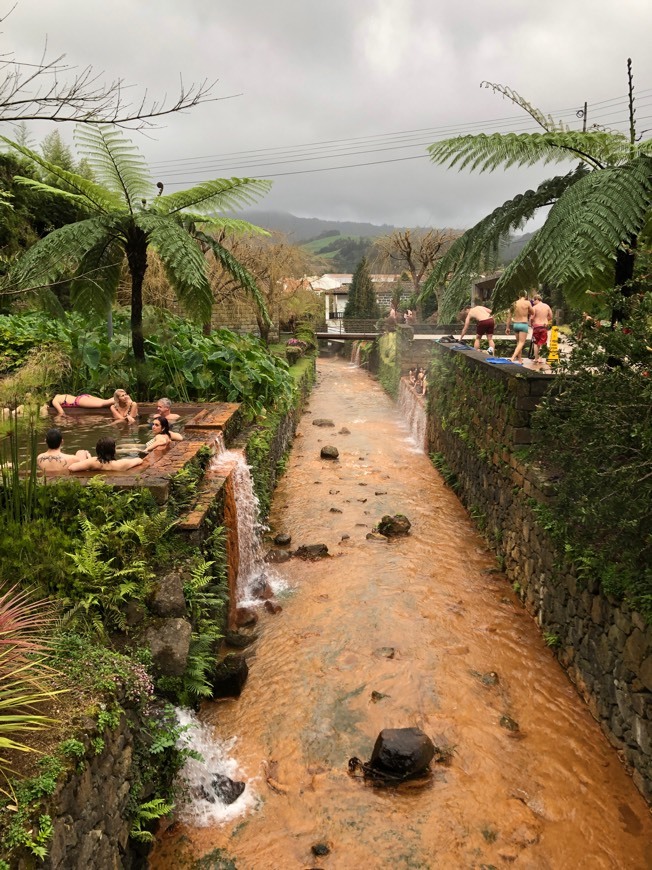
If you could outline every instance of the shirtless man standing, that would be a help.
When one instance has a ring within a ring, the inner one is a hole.
[[[72,463],[84,460],[90,458],[91,454],[85,450],[78,450],[75,455],[70,454],[66,454],[60,449],[63,442],[63,437],[59,429],[52,428],[47,431],[45,439],[48,450],[38,455],[36,461],[40,469],[50,472],[66,471]]]
[[[533,308],[527,296],[527,291],[522,291],[520,297],[512,306],[508,315],[506,326],[506,334],[509,334],[512,327],[517,339],[516,348],[511,358],[512,362],[522,363],[522,351],[528,335],[530,319],[533,311]]]
[[[489,344],[489,354],[494,356],[495,348],[493,336],[495,325],[491,310],[483,305],[477,305],[467,309],[466,319],[460,337],[461,342],[469,327],[471,320],[476,320],[476,336],[474,342],[474,349],[480,351],[480,340],[482,336],[486,336]]]
[[[533,329],[534,359],[534,364],[542,364],[544,361],[539,358],[540,347],[547,343],[548,337],[548,329],[552,326],[553,316],[550,306],[541,300],[541,296],[538,293],[534,295],[534,304],[531,316],[531,324]]]

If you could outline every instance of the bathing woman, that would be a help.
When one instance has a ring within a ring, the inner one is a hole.
[[[50,407],[54,408],[59,415],[65,415],[65,408],[99,409],[108,407],[114,404],[114,399],[104,399],[88,394],[80,394],[76,396],[68,394],[57,394],[48,403]]]
[[[113,417],[116,422],[120,422],[125,421],[129,423],[135,423],[139,413],[137,404],[131,398],[127,392],[123,389],[117,389],[114,394],[113,404],[111,406],[111,412]]]
[[[164,417],[156,416],[152,423],[152,432],[153,436],[145,445],[145,452],[149,453],[158,448],[167,447],[173,441],[179,441],[183,440],[183,436],[175,432],[170,431],[168,420]]]
[[[75,462],[68,466],[71,472],[88,471],[86,470],[99,471],[126,471],[142,463],[142,458],[138,457],[128,457],[120,459],[116,459],[116,443],[114,439],[106,436],[99,439],[96,445],[96,457],[94,457]]]

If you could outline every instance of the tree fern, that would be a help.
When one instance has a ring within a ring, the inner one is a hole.
[[[510,88],[486,82],[482,83],[523,108],[544,129],[544,133],[464,135],[432,144],[428,150],[434,163],[478,172],[580,159],[578,170],[545,182],[535,191],[529,191],[504,203],[454,242],[427,280],[421,298],[427,297],[446,281],[439,314],[443,320],[453,317],[468,297],[473,279],[480,271],[495,267],[500,242],[543,207],[553,205],[544,224],[505,271],[496,286],[493,303],[498,308],[510,303],[518,292],[543,282],[561,287],[572,302],[581,304],[586,291],[628,284],[633,272],[636,237],[651,228],[652,184],[652,141],[636,142],[633,121],[629,137],[615,131],[574,132],[538,110]]]
[[[209,319],[213,301],[205,256],[198,243],[197,224],[215,225],[232,232],[262,232],[246,222],[214,213],[228,211],[253,202],[269,189],[269,182],[249,179],[215,179],[178,193],[146,199],[152,190],[144,159],[119,129],[103,126],[78,130],[76,138],[96,176],[106,187],[54,165],[24,146],[4,140],[47,173],[55,181],[50,185],[24,178],[24,183],[50,195],[71,199],[85,206],[93,217],[55,230],[34,245],[10,273],[5,283],[7,289],[38,290],[51,303],[56,299],[46,288],[63,278],[73,278],[72,301],[84,310],[103,309],[114,296],[122,263],[126,259],[131,278],[132,344],[135,357],[143,361],[145,354],[142,326],[143,286],[147,265],[147,250],[150,245],[156,249],[170,283],[188,313],[205,321]],[[208,235],[201,242],[211,249],[223,268],[241,286],[252,294],[265,320],[269,321],[262,297],[253,278],[234,256]],[[192,210],[202,206],[208,213],[197,214]]]

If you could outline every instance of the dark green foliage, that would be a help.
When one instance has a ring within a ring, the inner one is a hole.
[[[358,264],[354,273],[344,314],[345,318],[377,319],[380,314],[372,281],[369,272],[366,259],[364,257]]]
[[[533,417],[541,446],[537,451],[558,477],[551,529],[585,578],[600,578],[606,592],[625,598],[652,619],[652,533],[650,527],[650,506],[652,502],[652,355],[648,349],[652,293],[626,300],[627,328],[613,330],[602,327],[583,327],[583,339],[558,374],[553,385]]]

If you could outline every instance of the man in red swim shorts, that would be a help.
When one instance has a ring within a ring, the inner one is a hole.
[[[545,361],[539,358],[540,348],[547,343],[548,337],[548,330],[552,325],[553,316],[550,306],[541,300],[541,296],[538,293],[533,296],[533,308],[530,317],[530,323],[533,329],[533,338],[534,364],[541,364]]]
[[[476,336],[474,342],[474,349],[480,351],[480,339],[486,335],[489,345],[489,354],[494,356],[495,348],[493,336],[495,325],[491,310],[483,305],[477,305],[467,309],[466,318],[460,337],[460,342],[469,328],[471,320],[476,320]]]

